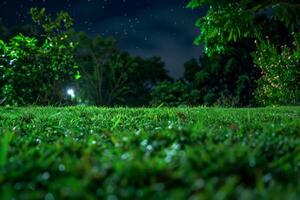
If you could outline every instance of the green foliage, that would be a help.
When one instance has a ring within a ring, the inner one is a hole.
[[[81,98],[87,100],[89,104],[98,105],[123,105],[136,106],[147,105],[150,100],[150,89],[159,81],[165,80],[169,78],[165,69],[164,68],[164,64],[159,57],[144,59],[140,57],[134,57],[118,49],[116,39],[112,38],[105,38],[98,36],[94,38],[82,33],[77,34],[73,32],[73,36],[78,44],[76,56],[77,62],[81,67],[82,78],[79,82],[78,86]]]
[[[189,86],[180,81],[173,82],[165,81],[160,83],[155,87],[151,93],[151,95],[152,99],[151,104],[155,106],[161,105],[170,106],[190,105],[194,105],[197,104],[198,99],[199,95],[199,91],[189,88]]]
[[[19,82],[16,77],[14,78],[15,86],[9,85],[4,86],[4,79],[0,79],[0,87],[4,91],[0,96],[0,100],[5,96],[9,96],[7,103],[16,105],[33,104],[50,104],[59,105],[67,103],[80,103],[94,105],[120,105],[137,106],[148,105],[151,99],[150,92],[153,87],[160,81],[171,80],[166,71],[164,62],[158,57],[147,58],[135,57],[123,52],[119,49],[115,38],[105,38],[98,36],[95,37],[89,36],[85,33],[78,33],[71,29],[73,22],[72,18],[65,12],[60,12],[54,17],[47,14],[45,9],[38,9],[34,8],[30,10],[33,19],[37,26],[28,25],[15,27],[8,30],[3,26],[0,31],[0,35],[2,35],[5,42],[0,44],[2,54],[10,52],[6,47],[10,45],[8,38],[23,38],[23,40],[34,40],[34,50],[26,53],[35,56],[29,56],[25,68],[29,71],[38,68],[39,72],[35,71],[35,75],[28,71],[27,86],[22,83],[23,79]],[[68,87],[75,89],[76,98],[68,99],[64,93]],[[5,67],[10,60],[0,57],[0,71],[3,75]],[[32,82],[39,83],[33,85],[46,85],[39,89],[28,85]],[[23,90],[22,94],[14,88],[17,87]],[[36,78],[43,73],[43,79]],[[23,99],[26,93],[28,99]],[[25,53],[28,49],[22,49]],[[55,81],[51,80],[54,75]],[[35,92],[30,91],[35,88]],[[13,75],[11,73],[10,80]],[[24,88],[28,86],[28,90]],[[19,74],[24,74],[23,71]]]
[[[73,36],[78,43],[76,58],[81,67],[82,78],[79,83],[78,87],[80,91],[80,95],[83,99],[87,100],[89,104],[100,105],[112,105],[114,101],[120,100],[124,95],[128,94],[129,90],[128,86],[125,84],[128,79],[128,75],[134,63],[134,59],[126,53],[121,52],[117,47],[117,41],[113,38],[103,38],[99,36],[94,38],[90,37],[84,33],[80,33],[78,34],[74,33]]]
[[[156,199],[296,199],[300,199],[300,187],[299,182],[300,170],[299,166],[300,158],[300,111],[298,107],[251,109],[184,108],[136,109],[120,108],[116,109],[80,107],[54,108],[0,108],[0,149],[4,149],[2,144],[9,144],[9,148],[5,148],[6,159],[0,167],[0,199]]]
[[[214,0],[190,0],[187,7],[192,9],[199,8],[208,8],[207,13],[196,22],[196,26],[200,29],[200,33],[194,42],[197,44],[204,43],[205,47],[205,51],[208,55],[212,55],[226,52],[227,48],[228,42],[234,42],[246,38],[261,38],[266,26],[265,20],[261,18],[271,18],[280,22],[284,22],[291,32],[293,31],[297,31],[300,24],[300,17],[299,12],[300,4],[295,1],[288,0],[282,1],[260,1],[238,0],[234,1],[230,0],[222,0],[218,1]],[[272,11],[266,15],[264,14],[268,11]]]
[[[195,60],[191,60],[185,64],[185,79],[188,85],[199,91],[199,100],[197,104],[227,106],[243,106],[255,104],[254,99],[254,94],[256,87],[256,81],[260,76],[260,72],[254,65],[252,61],[252,57],[249,51],[251,52],[252,48],[248,41],[242,41],[235,45],[231,45],[230,51],[222,55],[216,55],[212,57],[205,55],[201,57],[199,62]]]
[[[5,165],[7,161],[7,157],[9,149],[9,144],[12,138],[12,134],[7,133],[3,135],[0,141],[0,168],[4,166]]]
[[[2,75],[1,80],[3,83],[1,90],[1,96],[6,97],[9,104],[13,104],[15,105],[19,104],[23,104],[34,102],[35,99],[33,94],[35,93],[32,80],[39,79],[38,75],[39,75],[37,67],[30,66],[34,63],[35,55],[38,53],[37,40],[33,38],[29,38],[21,35],[12,39],[6,46],[5,51],[2,52],[2,56],[4,59],[2,70]],[[35,85],[38,87],[40,85]]]
[[[173,79],[167,75],[167,71],[165,68],[165,64],[160,57],[143,58],[139,57],[134,57],[134,65],[130,66],[132,67],[128,76],[127,84],[129,88],[129,94],[125,97],[126,101],[121,105],[140,106],[145,106],[150,104],[151,98],[151,92],[153,88],[160,82],[165,81],[170,81]]]
[[[0,95],[7,98],[6,104],[17,105],[38,104],[43,105],[54,104],[56,105],[62,103],[64,96],[63,91],[63,87],[74,79],[80,78],[78,68],[74,60],[74,50],[75,46],[73,42],[69,41],[67,32],[57,32],[60,24],[57,24],[48,20],[49,16],[45,14],[41,9],[39,19],[47,19],[45,23],[49,23],[53,29],[47,29],[45,24],[46,37],[39,40],[35,38],[18,35],[9,40],[6,44],[1,41],[0,44],[1,64],[0,71],[2,75],[0,78],[0,84],[1,88]],[[57,18],[59,23],[67,15],[60,13]],[[36,14],[32,10],[34,20]],[[65,21],[69,20],[67,17]]]
[[[262,69],[263,76],[259,81],[259,87],[257,91],[257,99],[261,105],[293,105],[300,104],[300,90],[299,86],[300,80],[300,50],[299,41],[297,41],[297,36],[299,39],[299,35],[295,35],[294,47],[283,46],[279,49],[273,44],[268,40],[259,42],[257,51],[254,55],[254,61],[256,65]]]
[[[246,38],[257,41],[257,48],[253,54],[255,63],[262,71],[262,78],[258,81],[259,86],[256,92],[258,103],[264,105],[278,104],[282,105],[299,104],[299,41],[294,42],[292,38],[299,32],[300,22],[300,5],[298,1],[291,0],[275,1],[260,1],[238,0],[237,1],[225,0],[218,1],[212,0],[191,0],[187,6],[193,9],[208,6],[208,10],[205,16],[199,19],[196,25],[199,27],[201,31],[195,43],[204,43],[205,47],[205,52],[210,56],[223,53],[230,51],[230,43],[244,40]],[[250,77],[246,73],[243,77]]]
[[[191,83],[195,82],[196,77],[195,75],[199,70],[201,66],[199,66],[199,64],[197,60],[196,59],[192,59],[184,63],[184,74],[183,78],[187,81]],[[205,76],[204,74],[201,75]],[[203,78],[205,78],[204,76]]]
[[[4,72],[4,66],[6,63],[5,53],[7,52],[7,46],[5,42],[3,42],[0,38],[0,75],[3,76]],[[0,87],[1,89],[4,85],[4,82],[2,78],[0,76]]]
[[[56,38],[58,36],[63,36],[73,25],[73,20],[67,12],[63,12],[63,11],[57,13],[54,19],[51,15],[50,15],[46,13],[46,9],[44,8],[40,9],[36,8],[31,8],[30,13],[34,22],[38,25],[42,27],[44,31],[47,36],[52,36]]]

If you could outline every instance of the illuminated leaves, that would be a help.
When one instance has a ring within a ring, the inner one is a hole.
[[[260,103],[264,105],[277,104],[300,104],[300,92],[299,88],[300,76],[300,51],[299,44],[292,48],[286,46],[282,46],[280,50],[273,44],[268,40],[266,41],[260,41],[257,45],[258,49],[254,56],[254,61],[257,66],[261,68],[263,72],[263,76],[259,81],[259,87],[257,93],[257,98]]]
[[[261,15],[265,15],[275,20],[283,22],[285,25],[291,32],[296,30],[300,25],[299,7],[295,6],[288,1],[279,3],[273,2],[261,2],[245,0],[190,0],[187,7],[192,9],[201,8],[208,10],[204,16],[197,20],[196,27],[199,28],[200,32],[199,36],[195,40],[195,44],[199,45],[203,43],[205,47],[204,49],[206,54],[211,55],[223,53],[227,50],[228,43],[235,42],[244,38],[260,38],[265,26],[262,22],[256,19]]]
[[[44,28],[45,34],[38,38],[27,37],[22,35],[18,35],[12,38],[8,43],[0,42],[0,65],[2,66],[0,69],[1,74],[0,79],[0,95],[7,98],[6,104],[15,105],[40,104],[44,105],[50,103],[55,104],[61,102],[63,98],[61,93],[62,85],[75,79],[79,79],[80,75],[78,67],[75,62],[74,53],[76,45],[70,41],[67,30],[72,25],[71,21],[66,13],[58,13],[57,17],[53,21],[50,16],[45,13],[45,9],[31,9],[32,15],[34,21]]]

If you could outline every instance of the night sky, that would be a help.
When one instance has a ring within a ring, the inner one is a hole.
[[[197,47],[192,43],[197,34],[197,30],[194,26],[195,21],[202,14],[201,10],[197,10],[193,11],[185,8],[186,0],[88,0],[0,0],[0,17],[4,25],[11,26],[22,24],[31,23],[31,19],[28,12],[31,7],[45,7],[48,12],[54,13],[61,10],[68,11],[75,21],[74,28],[78,31],[85,31],[92,35],[113,36],[117,38],[121,49],[127,51],[133,55],[138,55],[143,57],[160,56],[166,64],[166,67],[174,78],[179,78],[183,72],[183,63],[192,58],[198,58],[201,53],[201,47]]]

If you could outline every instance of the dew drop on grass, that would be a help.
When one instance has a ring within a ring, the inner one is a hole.
[[[146,150],[151,152],[153,149],[152,145],[147,145]]]
[[[65,131],[64,134],[65,137],[68,137],[69,135],[69,131]]]
[[[13,127],[12,131],[13,130],[14,133],[17,129],[17,127]]]
[[[272,179],[272,174],[271,173],[267,173],[267,174],[263,176],[263,181],[266,183],[270,182]]]
[[[130,159],[130,154],[129,153],[126,153],[122,154],[121,158],[122,160],[126,160]]]
[[[171,147],[165,150],[166,155],[165,160],[167,163],[171,162],[173,157],[177,154],[179,149],[180,149],[180,144],[176,143],[173,143]]]
[[[48,172],[44,172],[41,176],[41,180],[48,180],[50,177],[50,173]]]
[[[65,165],[63,164],[59,164],[58,168],[60,172],[61,170],[61,172],[65,171]]]
[[[174,143],[171,148],[175,150],[179,150],[180,148],[180,144],[176,143]]]
[[[41,142],[41,139],[37,138],[36,141],[37,144],[41,144],[42,140]]]
[[[141,146],[146,146],[148,144],[148,140],[144,139],[146,140],[144,140],[141,142]]]
[[[44,198],[44,200],[55,200],[55,198],[53,194],[51,193],[47,193]]]
[[[139,129],[135,132],[135,136],[136,134],[137,136],[141,134],[141,129]]]
[[[168,129],[173,129],[174,126],[173,123],[172,123],[168,125]]]

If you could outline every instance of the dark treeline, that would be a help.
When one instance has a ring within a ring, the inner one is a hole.
[[[0,99],[3,105],[73,105],[78,104],[104,106],[154,106],[167,105],[171,106],[192,105],[246,106],[299,104],[299,65],[300,61],[299,44],[299,27],[290,25],[299,23],[299,14],[295,13],[296,18],[291,19],[297,22],[284,23],[283,18],[271,18],[262,12],[254,16],[254,23],[256,27],[264,26],[263,29],[255,29],[255,34],[248,33],[243,30],[236,31],[235,27],[228,28],[227,33],[220,33],[220,25],[206,23],[207,16],[201,18],[201,33],[196,42],[205,43],[205,53],[198,58],[187,61],[184,65],[184,74],[181,79],[175,80],[169,76],[164,63],[160,57],[145,58],[133,56],[126,52],[119,49],[115,38],[111,37],[91,36],[83,32],[77,32],[72,28],[73,22],[72,18],[65,12],[58,13],[57,17],[52,17],[46,13],[45,9],[32,9],[31,13],[34,24],[8,28],[0,23]],[[193,1],[188,6],[194,8],[203,6],[199,5]],[[226,42],[220,39],[222,34],[227,34]],[[229,23],[233,19],[228,18]]]

